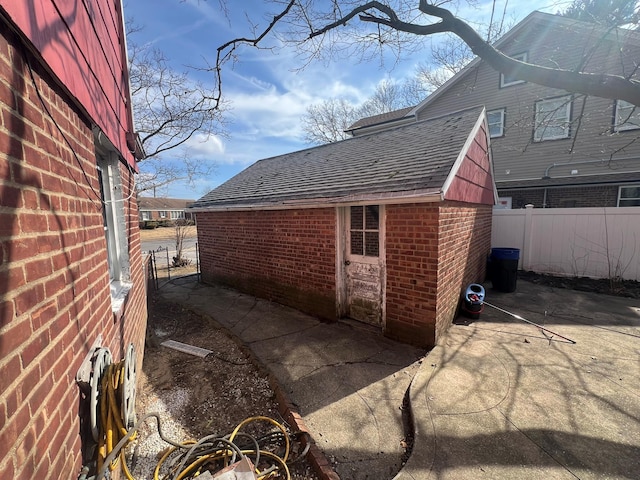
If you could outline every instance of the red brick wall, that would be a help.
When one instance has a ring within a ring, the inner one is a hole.
[[[393,338],[410,343],[421,345],[431,345],[435,336],[435,321],[437,298],[438,240],[438,203],[427,204],[386,205],[386,268],[387,272],[386,291],[386,313],[385,334]]]
[[[387,270],[386,293],[386,316],[385,333],[392,338],[423,346],[433,346],[441,334],[445,332],[454,317],[463,286],[469,283],[483,281],[487,255],[490,249],[491,221],[491,206],[473,206],[451,202],[443,204],[429,204],[391,205],[386,207],[386,264]]]
[[[336,280],[335,275],[336,225],[335,209],[331,208],[318,209],[228,212],[203,212],[197,214],[198,228],[198,240],[200,248],[202,276],[205,281],[220,282],[257,296],[269,299],[327,319],[336,319]]]
[[[473,206],[448,202],[439,207],[439,243],[438,282],[437,288],[438,304],[436,316],[436,343],[439,338],[448,328],[455,316],[464,287],[471,283],[482,283],[485,277],[487,256],[490,252],[491,240],[491,228],[492,206]]]
[[[119,316],[112,313],[105,238],[103,228],[93,135],[90,124],[48,76],[38,69],[36,60],[31,57],[37,87],[52,115],[76,153],[76,157],[43,108],[31,80],[17,40],[3,24],[3,34],[0,38],[0,438],[0,478],[39,479],[76,478],[81,465],[78,411],[79,391],[74,380],[77,370],[98,335],[103,334],[103,344],[111,349],[115,359],[121,358],[124,347],[133,340],[141,364],[146,320],[146,306],[135,197],[125,202],[133,287]],[[128,170],[121,165],[125,198],[133,186]]]

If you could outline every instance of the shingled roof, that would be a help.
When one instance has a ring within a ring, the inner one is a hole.
[[[240,208],[265,208],[288,205],[311,205],[315,202],[344,203],[351,201],[426,195],[439,196],[452,168],[483,113],[483,107],[476,107],[445,116],[321,146],[260,160],[195,202],[191,207],[197,210]]]
[[[179,199],[159,197],[150,197],[138,196],[138,206],[139,210],[182,210],[188,207],[195,200],[185,199]]]
[[[348,132],[366,127],[392,122],[403,118],[413,110],[416,106],[412,106],[380,114],[371,116],[360,119],[344,130]]]

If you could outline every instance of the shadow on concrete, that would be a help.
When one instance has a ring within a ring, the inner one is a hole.
[[[324,323],[298,311],[225,288],[198,284],[192,276],[173,281],[160,291],[163,297],[212,318],[242,341],[271,370],[300,412],[318,444],[343,479],[392,478],[401,467],[402,401],[408,385],[416,431],[413,453],[396,478],[522,478],[634,478],[640,468],[640,354],[635,336],[640,335],[640,321],[634,300],[551,289],[521,281],[515,294],[489,294],[486,299],[575,340],[576,344],[563,341],[504,314],[486,309],[480,319],[467,325],[453,325],[441,342],[424,358],[426,351],[390,340],[356,323]]]

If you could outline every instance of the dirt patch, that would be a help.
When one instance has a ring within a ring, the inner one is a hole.
[[[158,400],[176,404],[176,398],[181,398],[182,405],[171,412],[175,421],[195,440],[211,434],[223,436],[231,433],[236,426],[249,417],[266,416],[285,424],[279,413],[278,406],[266,372],[256,362],[251,355],[240,346],[223,330],[210,319],[196,314],[176,304],[151,299],[149,309],[149,333],[137,401],[137,411],[139,416],[148,412]],[[170,339],[209,350],[214,352],[203,358],[161,346],[160,342]],[[303,460],[290,465],[291,478],[317,480],[317,476],[308,463]],[[265,423],[256,423],[243,430],[252,435],[259,436],[269,432],[269,425]]]
[[[558,288],[563,288],[586,292],[598,293],[633,298],[640,298],[640,282],[628,280],[595,279],[586,277],[564,277],[540,274],[528,271],[519,271],[518,278],[537,284]]]
[[[166,260],[163,264],[158,259],[155,271],[158,281],[159,288],[171,279],[191,275],[198,273],[198,266],[194,261],[185,266],[181,267],[167,267]]]

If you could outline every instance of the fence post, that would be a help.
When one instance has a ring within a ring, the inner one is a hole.
[[[169,256],[169,248],[167,245],[166,249],[167,267],[168,280],[170,281],[171,279],[170,269]]]
[[[199,255],[199,251],[198,242],[195,243],[196,255],[196,265],[197,281],[200,282],[201,282],[200,270]]]
[[[532,231],[532,221],[534,205],[532,204],[526,204],[525,207],[525,217],[523,245],[522,260],[522,269],[526,271],[531,270],[531,258],[532,254],[531,250],[533,232]]]

